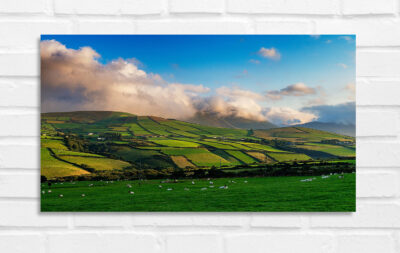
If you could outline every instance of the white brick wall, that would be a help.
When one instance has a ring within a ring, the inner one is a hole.
[[[41,253],[68,252],[266,252],[400,252],[400,106],[400,0],[289,0],[285,1],[265,0],[96,0],[85,1],[74,0],[0,0],[0,252],[37,252]],[[356,33],[358,46],[357,65],[357,213],[187,213],[112,213],[90,214],[57,213],[43,214],[39,213],[39,119],[39,70],[38,41],[41,33],[200,33],[287,34],[306,33]]]

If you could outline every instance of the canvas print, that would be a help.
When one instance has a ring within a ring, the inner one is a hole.
[[[356,208],[355,188],[356,180],[355,97],[355,63],[356,37],[352,35],[42,35],[40,43],[41,73],[41,212],[48,212],[260,212],[353,212]]]

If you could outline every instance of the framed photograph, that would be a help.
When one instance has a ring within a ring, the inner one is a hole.
[[[41,73],[41,212],[305,212],[352,212],[356,211],[355,66],[356,35],[42,35],[40,43]]]

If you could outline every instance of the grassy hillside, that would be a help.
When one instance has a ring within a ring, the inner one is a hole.
[[[140,177],[142,173],[149,173],[154,176],[167,177],[174,171],[182,169],[187,173],[194,173],[199,169],[221,168],[233,170],[238,166],[272,164],[283,162],[296,162],[314,159],[351,159],[355,157],[354,138],[333,133],[301,127],[290,127],[259,130],[222,128],[151,116],[139,116],[127,113],[106,111],[84,111],[77,112],[43,113],[41,119],[42,175],[48,178],[57,178],[81,175],[93,175],[113,178],[122,175],[126,177],[135,176]]]

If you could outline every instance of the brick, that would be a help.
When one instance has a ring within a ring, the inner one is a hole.
[[[33,13],[44,13],[46,9],[46,0],[3,0],[1,1],[0,2],[0,13],[28,13],[26,14]]]
[[[132,217],[133,226],[157,226],[161,227],[186,226],[224,226],[235,227],[242,226],[248,223],[249,218],[247,216],[239,214],[227,214],[221,215],[217,213],[213,214],[207,213],[202,213],[194,215],[192,214],[165,214],[161,215],[152,213],[147,214],[141,213],[135,213]]]
[[[400,216],[398,215],[400,211],[400,205],[396,204],[363,204],[357,203],[357,211],[354,213],[335,213],[317,214],[310,216],[311,222],[311,227],[338,228],[396,228],[400,227]]]
[[[374,0],[353,0],[351,1],[343,1],[342,10],[343,10],[343,14],[347,15],[370,14],[392,14],[396,13],[395,5],[395,1],[393,0],[382,0],[378,2]]]
[[[0,226],[13,227],[66,227],[68,224],[68,215],[60,213],[40,213],[39,206],[39,201],[33,202],[14,202],[4,201],[0,203]]]
[[[363,173],[357,172],[357,197],[392,197],[396,195],[398,191],[398,181],[399,183],[398,176],[394,173]]]
[[[251,253],[278,252],[282,253],[287,252],[307,252],[309,253],[316,252],[314,253],[331,252],[333,245],[331,236],[316,234],[308,234],[304,235],[298,234],[241,234],[237,235],[231,235],[226,237],[226,244],[227,252],[235,253],[236,252],[247,252],[250,248]]]
[[[45,252],[45,240],[44,236],[32,234],[16,234],[10,235],[4,234],[0,234],[0,247],[1,251],[7,253],[7,252],[18,253],[24,253],[28,252],[43,253]]]
[[[9,54],[0,54],[0,66],[2,66],[0,69],[0,75],[7,76],[39,76],[39,56],[34,53],[11,53]]]
[[[224,1],[222,0],[200,0],[192,2],[191,1],[181,0],[170,0],[169,5],[171,14],[172,13],[222,13],[224,8]]]
[[[218,235],[214,234],[178,234],[176,235],[170,235],[166,237],[166,252],[169,253],[187,253],[185,252],[197,253],[210,252],[208,253],[217,252],[222,252],[222,244],[220,239],[219,241]]]
[[[375,18],[373,19],[318,19],[315,23],[316,34],[357,34],[357,46],[400,46],[400,20],[392,18]],[[345,2],[351,2],[350,0]]]
[[[230,213],[221,215],[222,214],[217,213],[213,214],[214,213],[199,213],[201,214],[192,215],[192,221],[194,226],[217,226],[232,227],[236,227],[243,226],[249,223],[249,219],[248,215],[244,215],[239,213],[238,214],[234,213]]]
[[[38,197],[39,185],[39,170],[37,174],[28,173],[24,174],[0,174],[0,197]]]
[[[364,142],[358,141],[356,150],[357,152],[357,166],[366,167],[397,167],[400,163],[400,143],[395,143],[373,142]]]
[[[290,213],[258,213],[252,215],[252,219],[250,225],[253,227],[301,227],[301,217],[297,215]]]
[[[400,77],[400,66],[398,63],[400,60],[400,51],[363,51],[357,50],[357,76],[374,77]]]
[[[132,22],[128,21],[115,21],[111,20],[109,21],[79,21],[78,24],[78,29],[79,33],[86,34],[106,34],[104,33],[111,34],[130,34],[134,33],[134,26]]]
[[[357,105],[393,105],[397,106],[400,105],[400,99],[398,99],[398,95],[400,92],[400,81],[371,81],[361,82],[357,81],[357,88],[356,97]]]
[[[357,114],[356,132],[357,136],[397,136],[397,123],[399,115],[397,112],[389,111],[376,110],[374,111],[358,111]],[[386,122],[383,125],[382,122]]]
[[[12,21],[0,22],[0,37],[2,38],[0,41],[0,47],[19,48],[26,48],[30,49],[39,50],[39,43],[41,34],[62,34],[71,33],[72,29],[72,23],[68,21],[35,21],[27,20],[25,21]]]
[[[74,252],[98,253],[117,252],[122,253],[127,252],[160,252],[156,239],[150,235],[144,235],[129,233],[104,233],[100,234],[94,233],[61,233],[59,234],[50,234],[48,237],[48,242],[49,252],[67,253]]]
[[[35,169],[40,169],[40,162],[39,158],[40,156],[40,151],[37,146],[33,145],[0,145],[0,168],[12,168]]]
[[[277,20],[269,21],[271,20],[267,20],[263,21],[256,21],[255,23],[255,27],[256,33],[261,34],[300,34],[311,33],[312,31],[312,26],[311,22],[305,21],[295,21]]]
[[[40,125],[39,119],[40,121],[39,115],[34,115],[30,114],[26,115],[24,114],[20,115],[16,115],[10,114],[12,115],[0,115],[0,120],[3,124],[0,124],[0,136],[40,136],[39,124]]]
[[[273,0],[256,0],[251,2],[244,0],[228,0],[227,4],[227,8],[228,12],[237,13],[266,13],[289,14],[311,14],[318,15],[331,14],[335,14],[339,13],[339,2],[335,0],[288,0],[283,2],[281,1],[278,2]]]
[[[112,15],[119,14],[121,7],[121,0],[88,0],[84,1],[76,0],[65,1],[61,0],[54,0],[54,5],[55,13],[60,14],[103,14]]]
[[[0,81],[0,106],[20,106],[31,107],[38,106],[39,102],[39,85],[30,83],[23,83],[9,82],[11,81],[6,82]]]
[[[161,215],[159,214],[147,213],[149,214],[141,213],[135,213],[132,218],[132,222],[133,226],[185,226],[193,224],[192,216],[188,215],[168,214]]]
[[[122,214],[117,214],[119,213],[113,214],[109,213],[105,214],[98,214],[94,215],[92,214],[76,213],[73,218],[74,224],[75,226],[80,227],[124,227],[130,225],[130,219],[128,215]]]
[[[346,235],[340,235],[336,237],[337,245],[337,252],[343,253],[366,252],[364,253],[373,252],[383,252],[387,253],[396,252],[394,240],[392,239],[390,235],[370,234],[363,235],[355,234],[350,234]]]
[[[250,23],[238,21],[174,21],[136,21],[136,32],[139,34],[233,34],[250,33],[252,32]]]
[[[141,15],[154,15],[162,13],[165,5],[163,0],[122,0],[122,6],[121,10],[122,14]]]

